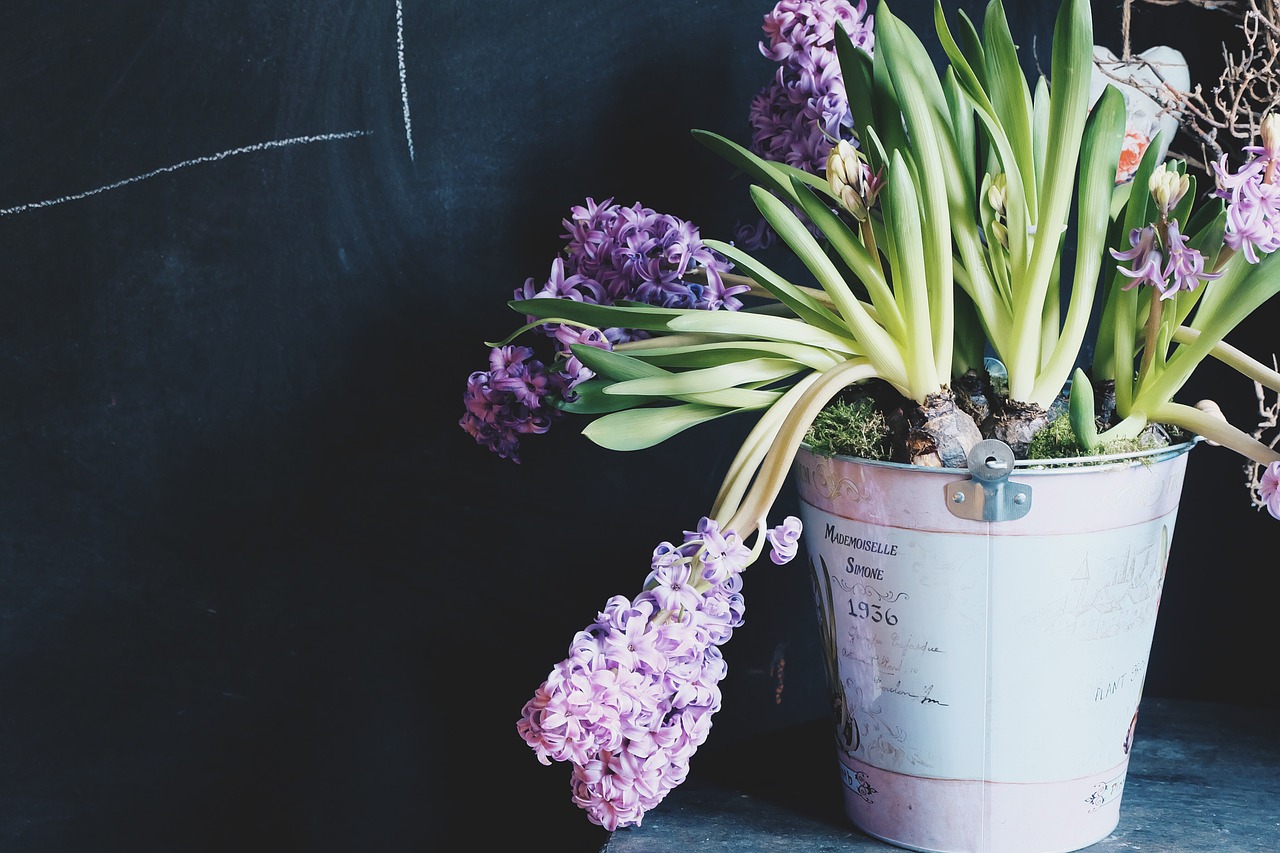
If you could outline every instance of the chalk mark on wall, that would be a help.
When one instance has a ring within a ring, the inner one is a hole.
[[[348,131],[335,133],[296,137],[253,144],[187,160],[82,192],[1,209],[0,217],[12,215],[82,199],[192,166],[213,162],[244,154],[290,146],[332,141],[371,135],[371,131]]]
[[[407,74],[405,60],[405,53],[403,27],[403,9],[402,0],[396,0],[396,17],[398,68],[404,120],[408,150],[411,161],[415,159],[410,111],[407,88]]]

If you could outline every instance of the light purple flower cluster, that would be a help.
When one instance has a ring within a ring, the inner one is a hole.
[[[1272,462],[1265,468],[1260,481],[1259,496],[1270,514],[1280,521],[1280,462]]]
[[[1177,221],[1171,220],[1166,223],[1166,245],[1167,263],[1158,245],[1155,226],[1132,229],[1129,236],[1131,248],[1125,251],[1109,250],[1114,259],[1132,262],[1129,270],[1122,267],[1117,270],[1131,280],[1122,289],[1126,291],[1143,284],[1156,288],[1162,300],[1173,297],[1181,290],[1192,291],[1201,283],[1219,278],[1223,274],[1205,271],[1203,254],[1186,244],[1186,237],[1181,235]]]
[[[1272,115],[1263,120],[1261,137],[1263,145],[1243,148],[1252,157],[1235,173],[1228,172],[1226,155],[1213,166],[1218,182],[1217,196],[1228,200],[1225,244],[1233,250],[1242,251],[1251,264],[1259,262],[1261,254],[1268,254],[1280,248],[1280,187],[1275,182],[1277,168],[1280,164],[1280,122]]]
[[[834,45],[836,25],[843,27],[854,45],[870,53],[874,50],[873,16],[866,15],[866,0],[858,0],[856,7],[847,0],[782,0],[764,17],[763,30],[769,41],[759,43],[762,55],[780,64],[773,80],[756,94],[750,106],[753,151],[766,159],[784,162],[818,175],[823,172],[833,139],[852,139],[852,119]]]
[[[638,203],[626,208],[609,199],[599,204],[589,197],[584,205],[574,206],[564,224],[565,254],[553,262],[550,278],[540,286],[531,277],[515,293],[516,299],[557,298],[608,305],[625,300],[669,308],[738,310],[743,304],[735,297],[750,288],[744,285],[726,286],[720,275],[732,268],[728,260],[704,245],[698,227],[673,215],[658,213]],[[645,336],[630,329],[610,328],[603,331],[612,344]],[[700,275],[688,277],[696,269]]]
[[[722,531],[714,520],[702,518],[694,531],[685,531],[682,545],[663,542],[656,547],[643,591],[632,600],[622,596],[611,597],[593,623],[574,637],[566,659],[557,664],[523,709],[516,729],[544,765],[563,760],[573,764],[573,802],[586,811],[590,821],[611,831],[620,826],[639,825],[645,814],[686,778],[690,758],[707,737],[722,696],[718,685],[728,670],[719,648],[743,622],[742,573],[753,555],[734,531]],[[782,527],[799,532],[799,521],[790,517]]]

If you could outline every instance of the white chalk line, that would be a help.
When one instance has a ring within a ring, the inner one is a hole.
[[[161,175],[192,166],[222,160],[233,156],[289,146],[346,139],[370,135],[372,131],[350,131],[335,133],[296,137],[253,144],[187,160],[93,189],[82,192],[25,204],[0,210],[0,217],[21,213],[31,210],[48,207],[67,202],[79,200]]]
[[[405,61],[405,53],[403,29],[403,11],[402,0],[396,0],[396,11],[397,47],[399,77],[403,110],[403,114],[409,155],[412,162],[415,158],[410,111],[407,88],[407,73]]]

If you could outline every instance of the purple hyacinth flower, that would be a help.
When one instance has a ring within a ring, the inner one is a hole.
[[[1132,280],[1121,289],[1129,290],[1141,284],[1147,284],[1159,290],[1163,295],[1166,284],[1161,264],[1163,260],[1161,253],[1156,247],[1156,234],[1153,226],[1131,229],[1129,240],[1132,248],[1124,251],[1109,250],[1115,260],[1127,260],[1132,262],[1130,269],[1118,268],[1119,272]]]
[[[543,400],[553,389],[555,382],[542,363],[533,357],[532,349],[525,347],[504,347],[491,350],[489,371],[476,371],[470,375],[464,395],[464,415],[458,424],[479,443],[504,458],[519,463],[518,448],[520,435],[545,433],[557,411]]]
[[[1188,246],[1185,238],[1181,234],[1176,220],[1170,220],[1167,225],[1167,247],[1168,261],[1162,273],[1168,284],[1161,291],[1161,299],[1173,297],[1181,290],[1192,291],[1201,283],[1220,278],[1223,274],[1206,272],[1204,268],[1205,260],[1199,251]]]
[[[1260,131],[1262,144],[1243,148],[1251,157],[1235,174],[1228,171],[1226,154],[1212,166],[1217,180],[1216,195],[1227,200],[1227,223],[1224,243],[1233,250],[1242,252],[1250,264],[1258,263],[1262,256],[1280,248],[1280,191],[1275,182],[1277,171],[1280,166],[1280,116],[1271,113],[1262,120]]]
[[[1280,462],[1272,462],[1267,466],[1262,475],[1260,483],[1259,496],[1270,514],[1280,521]]]
[[[722,704],[719,683],[728,671],[719,647],[743,621],[739,576],[751,556],[737,535],[704,518],[680,546],[662,542],[654,551],[648,587],[632,601],[621,595],[610,598],[591,626],[575,635],[566,659],[557,664],[522,709],[516,730],[542,764],[565,760],[573,763],[572,797],[592,822],[609,829],[640,824],[645,814],[686,778],[690,759],[710,731],[712,716]],[[704,571],[709,561],[717,564],[716,572]]]
[[[851,139],[853,124],[835,50],[835,26],[841,25],[856,46],[871,54],[874,48],[873,17],[866,15],[866,0],[859,0],[856,7],[844,0],[782,0],[765,16],[763,28],[769,43],[760,42],[761,54],[780,64],[773,80],[754,96],[749,111],[753,150],[760,156],[820,174],[834,139]]]
[[[767,538],[771,546],[771,558],[774,563],[780,565],[790,562],[796,555],[798,548],[798,542],[802,532],[802,525],[799,519],[793,516],[788,516],[781,525],[775,527],[768,531]]]

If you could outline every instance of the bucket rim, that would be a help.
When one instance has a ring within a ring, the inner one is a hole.
[[[1021,475],[1045,474],[1070,471],[1086,472],[1093,471],[1106,471],[1138,465],[1155,464],[1182,456],[1206,439],[1202,436],[1196,435],[1188,440],[1162,447],[1122,453],[1050,459],[1014,459],[1014,471]],[[806,441],[799,446],[811,456],[891,469],[916,471],[927,474],[944,474],[952,476],[967,473],[967,468],[936,468],[906,463],[873,460],[840,454],[829,456],[816,453]]]

